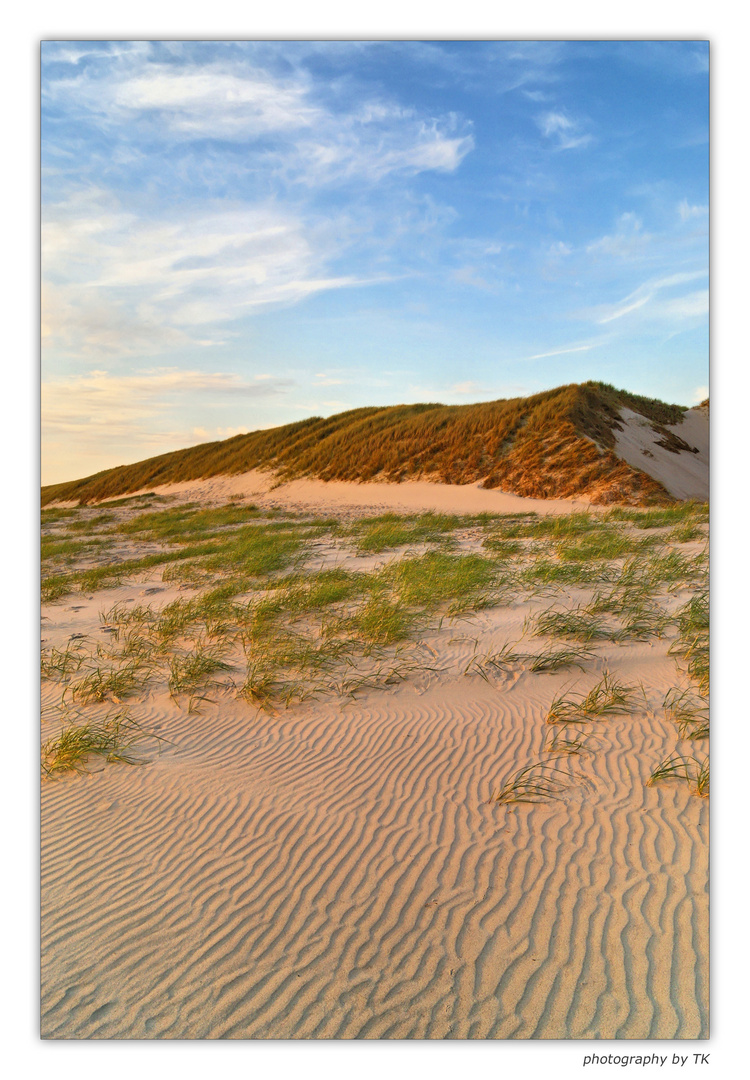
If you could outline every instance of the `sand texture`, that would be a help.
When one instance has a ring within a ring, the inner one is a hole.
[[[211,503],[237,498],[251,500],[261,507],[330,513],[346,516],[372,515],[390,512],[403,513],[435,512],[452,514],[511,513],[567,514],[589,508],[588,499],[530,499],[493,489],[483,489],[480,484],[451,485],[424,480],[409,480],[399,483],[386,481],[375,482],[329,481],[306,478],[280,483],[272,471],[250,470],[243,473],[151,487],[134,493],[154,492],[158,495]],[[60,506],[74,505],[62,502]]]
[[[669,652],[676,630],[647,640],[597,641],[585,668],[535,674],[520,662],[498,670],[476,663],[511,641],[527,652],[542,645],[530,636],[528,618],[550,607],[588,603],[593,587],[518,596],[453,619],[436,614],[403,647],[409,676],[266,710],[238,697],[228,678],[192,711],[156,677],[130,707],[142,728],[155,736],[138,747],[146,765],[92,763],[91,773],[42,782],[42,1034],[44,1038],[447,1039],[700,1039],[708,1037],[708,800],[695,797],[684,783],[647,784],[663,757],[684,746],[661,705],[668,689],[690,683]],[[556,763],[569,775],[556,800],[503,806],[490,800],[503,781],[524,765],[542,760],[551,734],[571,735],[570,726],[544,722],[552,701],[565,690],[586,692],[607,670],[638,690],[638,703],[629,713],[574,726],[586,747]],[[192,590],[162,580],[159,568],[105,590],[72,594],[44,608],[44,643],[62,649],[75,633],[90,651],[112,639],[103,610],[149,603],[159,610]],[[358,556],[323,544],[314,564],[376,569],[395,555]],[[55,733],[61,685],[43,682],[43,737]],[[662,607],[672,613],[692,595],[686,587],[664,592]],[[311,481],[287,485],[289,505],[302,503]],[[457,536],[460,550],[479,549],[470,529]],[[680,546],[683,555],[704,550],[700,538]],[[349,504],[332,495],[326,511]],[[105,712],[118,703],[111,699],[91,708]]]
[[[616,444],[614,452],[632,466],[646,472],[661,483],[671,495],[679,499],[707,500],[709,496],[709,415],[707,406],[687,410],[683,422],[677,425],[665,425],[665,430],[672,433],[688,445],[691,449],[671,450],[658,444],[665,437],[654,429],[648,420],[626,408],[620,409],[623,422],[622,431],[615,431]]]

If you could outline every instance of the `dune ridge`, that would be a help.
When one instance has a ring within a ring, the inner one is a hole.
[[[130,465],[121,465],[81,479],[42,487],[42,505],[58,505],[66,502],[87,504],[162,486],[264,470],[280,483],[303,478],[331,481],[400,483],[409,480],[426,480],[457,486],[472,485],[534,499],[581,499],[598,504],[655,504],[671,501],[668,482],[675,464],[654,471],[649,464],[656,456],[642,440],[634,453],[618,451],[618,435],[630,426],[627,415],[646,428],[645,439],[661,439],[669,454],[681,459],[694,449],[679,433],[690,410],[620,390],[604,383],[592,381],[555,388],[529,397],[465,405],[418,404],[353,409],[325,419],[318,417],[167,453]],[[703,462],[707,485],[707,458]]]

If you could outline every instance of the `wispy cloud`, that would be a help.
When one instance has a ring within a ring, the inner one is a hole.
[[[678,206],[678,214],[683,222],[693,218],[706,216],[708,213],[708,205],[691,205],[687,199],[683,199]]]
[[[151,65],[148,72],[125,80],[115,87],[111,102],[115,108],[133,112],[148,111],[159,113],[171,129],[191,137],[232,138],[252,139],[267,133],[310,127],[324,120],[324,112],[309,100],[309,87],[298,79],[281,81],[265,73],[243,76],[219,69],[176,70],[165,65]]]
[[[138,220],[121,210],[106,192],[92,191],[85,200],[78,196],[66,203],[46,209],[42,235],[42,269],[45,282],[44,334],[48,342],[85,352],[134,353],[145,350],[155,353],[190,342],[199,343],[206,332],[196,335],[196,328],[228,321],[269,306],[294,303],[314,293],[364,283],[352,275],[331,275],[326,268],[339,251],[340,237],[332,237],[324,223],[305,222],[272,206],[186,213],[156,221]]]
[[[582,317],[590,318],[601,326],[622,318],[648,305],[652,305],[648,317],[675,320],[692,318],[707,311],[708,291],[693,292],[686,296],[661,299],[657,306],[653,303],[658,294],[663,291],[701,279],[706,277],[706,270],[682,272],[646,282],[620,301],[611,305],[602,305],[582,313]]]
[[[104,433],[110,438],[113,432],[132,435],[152,430],[150,423],[154,418],[169,414],[180,399],[192,398],[204,405],[230,405],[239,395],[250,400],[287,392],[294,384],[289,379],[244,379],[234,373],[219,373],[172,368],[142,371],[131,374],[112,374],[104,370],[93,370],[75,377],[45,381],[42,385],[42,424],[49,430],[65,431],[98,438]]]
[[[564,348],[533,355],[525,358],[528,361],[538,360],[565,354],[588,351],[594,346],[590,344]]]
[[[225,438],[247,428],[236,429],[221,423],[221,418],[242,400],[250,411],[261,400],[271,401],[293,391],[292,380],[279,378],[270,380],[244,379],[234,374],[172,368],[122,374],[93,370],[79,376],[46,380],[42,385],[43,474],[47,483],[91,473],[93,461],[101,469],[201,442]],[[201,423],[189,422],[190,415]]]
[[[339,183],[354,179],[374,183],[391,174],[414,175],[424,171],[452,172],[475,146],[469,124],[452,111],[436,117],[381,97],[356,98],[323,102],[318,85],[299,68],[279,75],[254,64],[226,59],[200,64],[159,63],[145,54],[127,53],[128,62],[114,68],[93,64],[74,74],[50,78],[44,85],[44,100],[86,121],[88,116],[100,127],[184,143],[225,141],[254,145],[254,169],[261,163],[265,171],[286,182],[308,184]]]
[[[543,135],[547,138],[552,139],[558,149],[564,150],[587,146],[592,140],[592,135],[583,131],[583,122],[572,118],[560,111],[549,111],[536,117],[536,121]]]
[[[614,233],[606,235],[587,245],[586,250],[587,254],[613,256],[624,259],[628,259],[641,255],[650,244],[653,238],[649,233],[643,231],[643,222],[639,216],[631,212],[626,212],[619,217],[616,229]]]

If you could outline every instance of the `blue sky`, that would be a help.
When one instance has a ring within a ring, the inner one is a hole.
[[[594,378],[687,405],[708,393],[708,44],[701,42],[286,42],[47,42],[42,47],[43,483],[66,479],[211,439],[362,405],[423,401],[462,403],[531,393],[564,383]]]

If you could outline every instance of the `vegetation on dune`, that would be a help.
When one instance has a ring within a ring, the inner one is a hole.
[[[42,488],[42,504],[77,500],[82,505],[158,485],[239,473],[252,469],[274,469],[282,479],[304,476],[333,480],[367,481],[377,478],[399,481],[416,476],[457,484],[483,481],[485,488],[501,488],[524,496],[545,498],[585,495],[597,503],[669,503],[673,501],[661,484],[613,455],[621,408],[630,408],[656,425],[681,423],[685,408],[634,395],[600,382],[572,384],[531,396],[470,405],[419,404],[354,409],[328,418],[314,417],[278,428],[245,434],[104,471],[77,481]]]
[[[144,737],[121,710],[99,721],[103,709],[166,688],[180,709],[195,712],[202,703],[231,695],[270,711],[312,699],[351,696],[408,682],[425,688],[445,674],[482,678],[491,691],[575,668],[600,680],[584,692],[559,691],[546,712],[544,753],[551,756],[509,776],[494,797],[499,804],[564,798],[575,778],[554,762],[596,751],[597,739],[579,727],[640,712],[637,690],[608,670],[615,647],[670,637],[667,653],[685,670],[662,701],[645,707],[662,711],[693,748],[708,739],[708,638],[707,553],[703,544],[707,507],[689,503],[645,510],[623,509],[545,517],[531,513],[498,515],[387,514],[350,522],[279,511],[268,512],[231,500],[226,506],[156,505],[140,497],[104,514],[85,509],[45,512],[43,598],[54,601],[74,589],[91,591],[160,574],[162,582],[179,582],[185,592],[149,586],[137,600],[131,588],[100,614],[100,626],[80,634],[42,640],[41,673],[67,722],[62,734],[42,748],[45,775],[86,767],[89,756],[135,763],[127,748]],[[480,634],[505,622],[506,614],[491,610],[551,594],[561,600],[548,608],[533,602],[522,627],[528,650]],[[453,621],[486,610],[477,635],[451,639],[474,644],[473,653],[445,662],[429,641]],[[675,754],[663,760],[650,782],[682,778],[695,794],[708,795],[708,762]],[[354,555],[386,553],[363,570]]]
[[[132,755],[132,748],[139,742],[157,737],[143,731],[137,723],[121,710],[97,720],[82,718],[65,722],[58,737],[49,739],[43,744],[41,752],[42,770],[45,777],[54,778],[66,772],[86,772],[92,757],[102,759],[107,762],[118,762],[133,765],[144,763]]]

